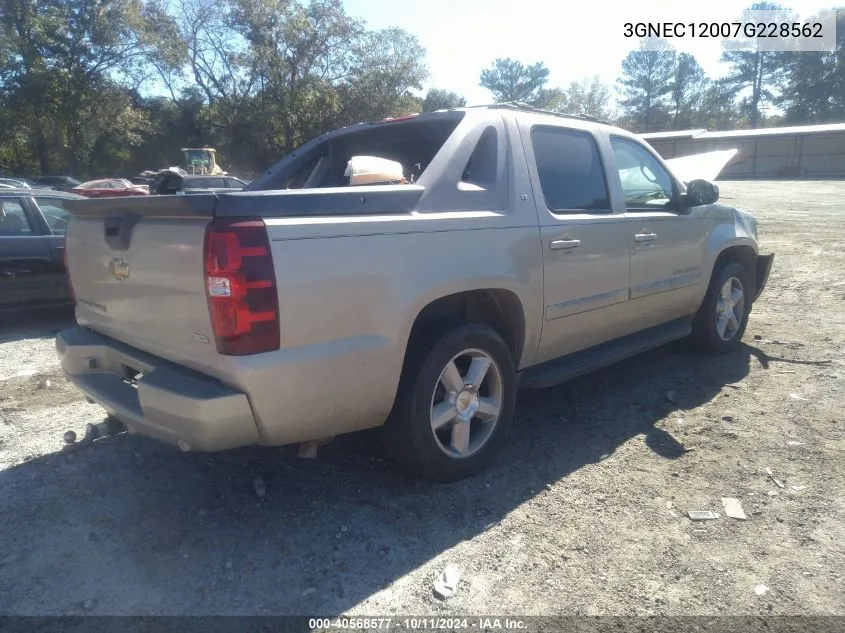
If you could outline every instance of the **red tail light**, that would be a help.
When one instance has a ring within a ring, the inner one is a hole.
[[[65,243],[63,251],[64,269],[65,269],[66,279],[70,295],[73,302],[76,303],[75,295],[72,284],[68,262],[68,251],[67,240],[65,237]]]
[[[206,292],[213,331],[219,353],[227,355],[248,355],[276,350],[280,346],[278,303],[274,269],[266,227],[262,219],[248,218],[241,219],[232,218],[211,221],[206,231],[204,257]]]

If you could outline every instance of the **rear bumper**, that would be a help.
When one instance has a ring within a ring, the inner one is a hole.
[[[57,334],[56,347],[64,372],[74,385],[125,425],[130,432],[179,446],[182,450],[203,451],[218,451],[259,443],[259,434],[248,398],[244,393],[223,385],[217,380],[172,364],[82,327],[75,327]],[[126,378],[133,371],[141,371],[141,376],[134,383]]]
[[[758,255],[756,265],[756,279],[754,300],[756,301],[765,289],[769,276],[775,255],[773,253],[766,255]]]

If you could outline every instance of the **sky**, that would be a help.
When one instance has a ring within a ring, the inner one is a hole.
[[[550,71],[548,87],[565,87],[571,82],[598,75],[602,81],[613,85],[621,72],[621,62],[630,51],[636,49],[638,40],[623,37],[624,22],[733,22],[753,0],[707,0],[701,3],[678,0],[638,0],[623,2],[616,0],[580,0],[573,2],[545,0],[344,0],[347,14],[365,19],[370,29],[398,26],[415,35],[426,50],[430,77],[424,88],[435,87],[453,91],[465,97],[469,106],[492,102],[490,93],[479,86],[479,74],[498,57],[510,57],[527,64],[542,60]],[[678,51],[693,53],[711,79],[723,75],[727,68],[720,62],[721,50],[719,40],[684,37],[671,42]],[[817,0],[795,0],[786,4],[803,18],[836,4]],[[567,7],[577,7],[577,11],[567,11]]]

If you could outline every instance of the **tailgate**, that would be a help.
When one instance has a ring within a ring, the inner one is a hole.
[[[203,250],[206,226],[213,216],[216,199],[214,195],[158,196],[115,199],[67,201],[66,205],[73,215],[67,234],[67,258],[71,282],[76,300],[77,320],[80,324],[146,352],[211,375],[216,375],[218,358],[206,299],[203,269]]]

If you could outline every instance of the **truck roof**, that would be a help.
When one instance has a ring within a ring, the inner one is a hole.
[[[443,109],[423,113],[416,113],[374,121],[361,122],[330,130],[308,140],[288,153],[266,170],[247,187],[244,191],[261,191],[270,186],[279,173],[294,161],[307,154],[324,142],[344,144],[353,135],[370,131],[377,134],[382,131],[394,130],[398,133],[400,128],[423,127],[449,127],[450,122],[456,126],[465,118],[471,118],[479,121],[500,118],[506,111],[532,119],[534,124],[558,124],[596,133],[606,133],[610,131],[623,136],[636,136],[623,129],[616,127],[599,119],[585,115],[561,113],[539,109],[523,103],[515,102]],[[386,136],[396,137],[391,133]]]
[[[610,125],[607,121],[584,114],[566,113],[559,112],[537,108],[521,102],[504,102],[502,103],[466,107],[462,109],[476,109],[480,108],[487,109],[506,109],[516,111],[528,112],[536,114],[541,114],[564,118],[574,119],[607,125]]]
[[[388,118],[376,121],[366,122],[370,125],[395,122],[446,112],[474,111],[483,110],[507,110],[542,115],[547,115],[557,117],[595,123],[603,125],[610,125],[610,123],[604,120],[584,114],[565,113],[537,108],[525,103],[519,102],[504,102],[500,103],[488,104],[474,106],[466,106],[441,109],[429,112]]]
[[[367,127],[386,125],[397,125],[428,120],[444,116],[464,115],[486,111],[505,110],[539,116],[546,116],[569,120],[580,123],[579,127],[611,127],[615,129],[620,129],[608,122],[597,118],[582,114],[563,113],[535,108],[527,104],[519,102],[505,102],[499,103],[441,109],[423,113],[415,113],[371,121],[365,121],[325,131],[321,134],[306,141],[289,154],[294,154],[299,152],[315,143],[328,138],[338,138]]]

